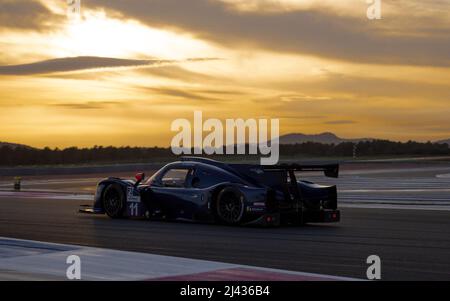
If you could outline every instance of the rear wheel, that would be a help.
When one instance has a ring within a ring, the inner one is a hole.
[[[114,218],[119,218],[123,216],[125,205],[125,196],[123,190],[121,186],[116,184],[111,184],[105,188],[103,196],[103,207],[105,212],[109,217]]]
[[[244,199],[241,193],[236,189],[231,187],[227,187],[220,191],[217,197],[216,202],[216,213],[219,220],[223,223],[231,225],[236,225],[240,223],[242,219],[244,212]]]

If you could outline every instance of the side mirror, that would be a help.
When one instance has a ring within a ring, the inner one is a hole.
[[[136,182],[135,184],[136,186],[140,184],[142,181],[143,180],[145,179],[145,173],[137,173],[135,176]]]

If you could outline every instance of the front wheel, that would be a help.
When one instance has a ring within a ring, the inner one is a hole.
[[[119,218],[123,216],[125,205],[125,196],[123,190],[121,186],[116,184],[112,184],[107,186],[104,192],[103,197],[103,207],[105,212],[109,217],[114,218]]]
[[[231,225],[236,225],[240,223],[244,214],[244,198],[240,192],[236,189],[232,187],[227,187],[220,191],[217,197],[216,202],[216,213],[219,220],[223,223]]]

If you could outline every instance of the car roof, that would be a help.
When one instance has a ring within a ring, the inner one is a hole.
[[[244,173],[242,173],[229,164],[211,159],[200,157],[196,157],[184,156],[180,158],[180,162],[192,163],[198,165],[210,168],[220,169],[229,173],[237,177],[246,182],[254,185],[259,186],[260,183],[255,179],[249,176]],[[237,165],[239,164],[234,164]]]
[[[197,164],[202,164],[204,165],[211,166],[222,169],[237,176],[242,178],[242,175],[228,164],[226,163],[211,159],[208,158],[184,156],[180,158],[181,163],[182,162],[191,162]]]
[[[172,167],[172,169],[175,164],[175,166],[186,167],[201,167],[209,169],[212,169],[220,171],[224,171],[236,175],[232,168],[229,167],[225,164],[210,164],[207,162],[198,161],[194,160],[178,160],[180,161],[175,161],[170,163],[165,166],[168,167]],[[220,163],[222,162],[217,162]]]

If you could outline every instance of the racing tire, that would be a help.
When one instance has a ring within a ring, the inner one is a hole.
[[[111,184],[106,187],[102,198],[102,202],[103,208],[105,212],[109,217],[114,218],[119,218],[123,217],[124,210],[126,206],[126,201],[124,192],[121,186],[117,184]]]
[[[227,187],[222,189],[217,196],[215,204],[215,212],[219,222],[224,224],[231,225],[236,225],[240,224],[244,215],[245,206],[244,205],[244,198],[238,189],[231,187]]]

